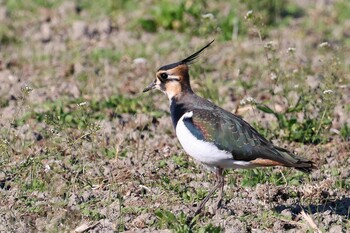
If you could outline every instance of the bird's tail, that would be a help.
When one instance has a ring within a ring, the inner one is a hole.
[[[296,155],[292,153],[285,149],[279,147],[275,147],[275,148],[278,152],[282,158],[283,162],[284,165],[288,167],[293,167],[298,170],[306,173],[310,173],[313,169],[316,169],[316,167],[313,161],[307,159]]]

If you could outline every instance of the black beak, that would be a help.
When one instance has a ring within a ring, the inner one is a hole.
[[[157,83],[153,82],[151,84],[146,87],[143,91],[144,92],[150,91],[151,90],[155,88],[156,84]]]

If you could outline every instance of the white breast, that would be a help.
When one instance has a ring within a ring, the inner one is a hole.
[[[248,168],[253,166],[249,163],[251,162],[233,160],[231,153],[219,149],[212,143],[197,139],[189,130],[185,125],[183,121],[186,118],[190,118],[194,115],[192,111],[190,112],[186,112],[180,119],[177,124],[176,129],[176,134],[180,143],[185,151],[192,157],[200,162],[204,163],[210,167],[233,168]]]

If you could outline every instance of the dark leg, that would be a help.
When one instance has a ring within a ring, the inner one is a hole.
[[[206,197],[203,199],[196,211],[194,215],[195,216],[199,214],[209,199],[213,194],[215,192],[220,188],[220,192],[219,194],[220,202],[219,200],[220,206],[221,206],[223,192],[224,182],[223,169],[221,168],[217,168],[216,172],[216,176],[217,182],[216,184]]]
[[[223,199],[224,185],[224,177],[222,173],[223,172],[221,168],[221,172],[219,173],[217,173],[218,183],[220,184],[219,189],[220,187],[219,194],[219,200],[217,204],[217,209],[221,208],[222,203]]]

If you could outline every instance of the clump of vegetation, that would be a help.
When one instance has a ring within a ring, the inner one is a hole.
[[[282,1],[270,0],[259,1],[251,0],[243,2],[235,1],[234,7],[230,5],[226,6],[229,10],[227,14],[222,14],[222,9],[215,9],[211,12],[207,11],[208,2],[203,0],[191,1],[182,0],[177,2],[163,0],[151,7],[151,12],[139,20],[139,23],[143,29],[149,32],[156,32],[160,28],[182,32],[189,30],[195,35],[206,36],[215,34],[225,40],[235,39],[239,35],[245,35],[247,30],[240,18],[239,10],[241,9],[241,5],[245,5],[244,9],[252,10],[258,12],[260,16],[262,24],[272,26],[282,22],[287,22],[289,18],[301,17],[303,13],[302,9],[291,2],[286,0]]]
[[[152,112],[158,117],[164,114],[159,111],[153,111],[150,102],[146,105],[137,98],[130,98],[123,96],[111,96],[104,100],[97,100],[87,101],[81,98],[75,99],[62,99],[49,103],[51,102],[46,103],[42,106],[43,110],[39,112],[34,111],[32,112],[28,112],[21,118],[17,119],[16,125],[21,125],[29,119],[31,118],[36,120],[39,122],[45,122],[50,125],[61,126],[59,127],[80,128],[85,129],[91,125],[94,122],[98,120],[112,118],[124,113],[133,114],[144,112]]]
[[[336,94],[342,80],[340,77],[342,74],[338,58],[332,58],[324,62],[322,77],[317,88],[313,89],[309,86],[306,80],[307,75],[317,75],[319,74],[309,73],[309,66],[298,63],[294,54],[296,48],[289,48],[287,52],[289,62],[294,64],[293,67],[299,67],[291,71],[287,69],[281,63],[282,59],[279,54],[275,44],[272,42],[267,42],[264,47],[268,73],[269,80],[272,84],[269,91],[272,96],[278,96],[282,98],[286,104],[283,111],[278,111],[266,104],[254,101],[252,102],[259,111],[275,116],[278,124],[278,130],[276,130],[276,135],[290,141],[316,144],[327,141],[326,133],[328,132],[332,124],[334,108],[336,105],[336,99],[340,97]],[[247,18],[249,22],[253,23],[253,26],[259,36],[260,39],[263,43],[260,27],[260,22],[261,18],[257,17],[251,12]],[[277,87],[282,90],[276,92]],[[282,135],[280,135],[280,130],[282,130]]]
[[[156,217],[157,216],[158,220],[156,224],[161,228],[165,228],[170,229],[177,233],[194,232],[207,233],[211,232],[216,233],[222,232],[222,228],[219,226],[215,226],[211,224],[204,226],[197,225],[196,222],[198,220],[198,216],[190,221],[189,222],[189,217],[183,212],[181,211],[177,216],[169,211],[161,209],[157,209],[155,212]]]
[[[201,15],[204,10],[206,5],[204,1],[196,1],[192,2],[183,0],[175,3],[172,1],[167,0],[163,0],[151,7],[151,11],[148,16],[140,19],[139,21],[141,25],[144,30],[152,32],[156,32],[160,28],[182,32],[189,29],[197,26],[200,21]],[[149,9],[146,10],[149,11]]]
[[[248,9],[258,13],[261,18],[263,24],[271,26],[279,24],[282,21],[284,21],[289,18],[294,18],[301,17],[304,13],[302,9],[296,5],[293,1],[283,0],[279,1],[279,0],[250,0],[244,1],[246,4]]]

